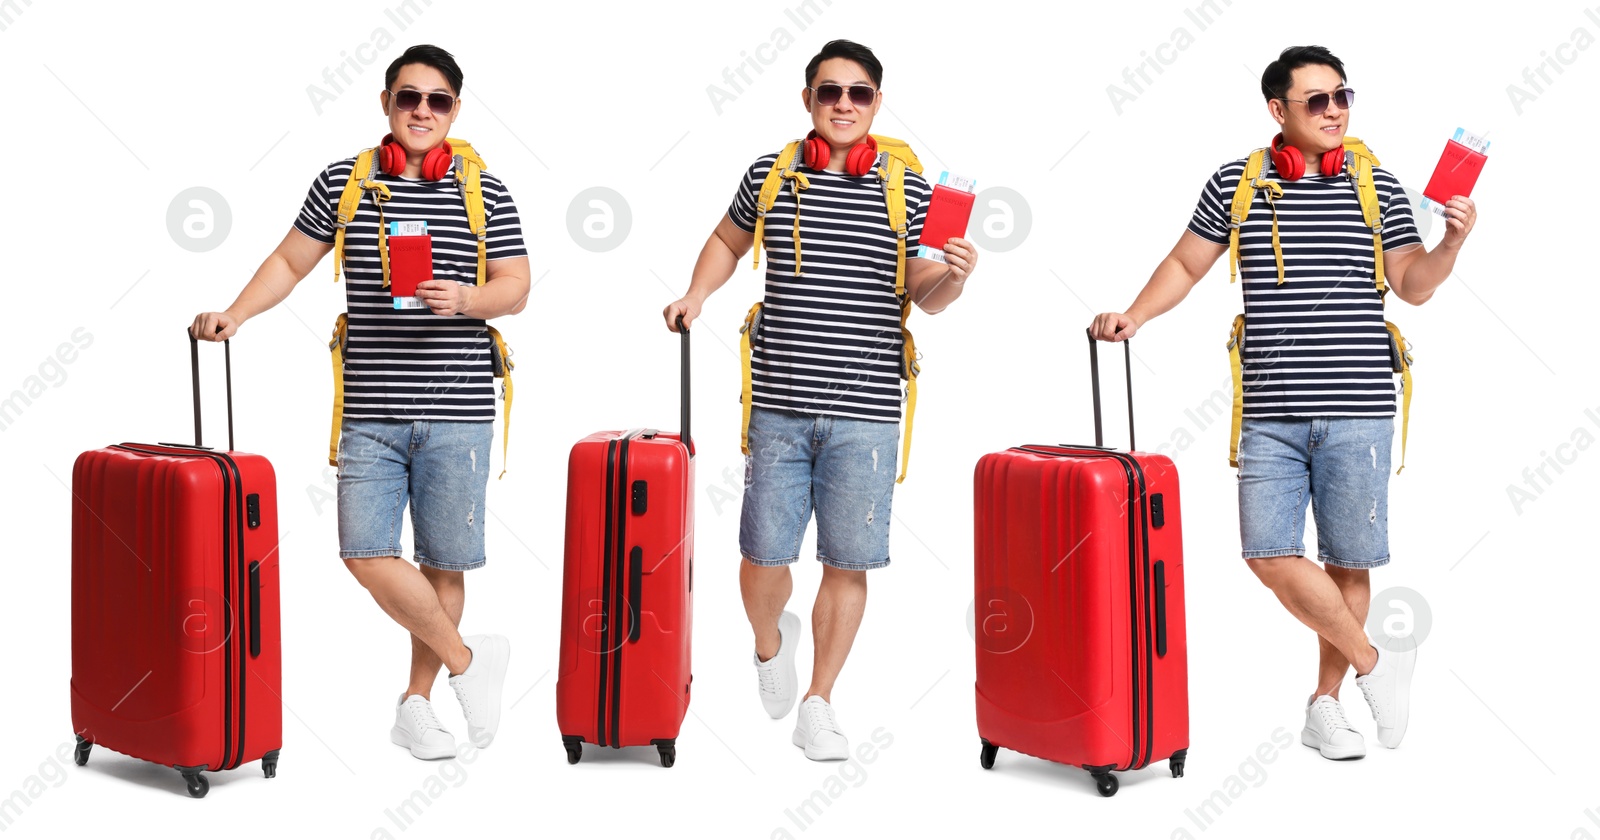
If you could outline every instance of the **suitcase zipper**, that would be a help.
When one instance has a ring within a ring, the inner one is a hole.
[[[223,761],[212,770],[234,769],[243,763],[245,734],[246,663],[245,658],[247,619],[243,598],[247,596],[247,576],[244,560],[244,509],[242,477],[236,463],[229,455],[210,451],[174,452],[146,449],[134,444],[126,443],[109,447],[146,455],[176,457],[204,457],[217,465],[223,476],[223,592],[233,591],[233,609],[229,610],[231,622],[238,626],[224,649],[224,742]],[[233,701],[234,685],[231,679],[237,673],[237,713]],[[229,550],[232,543],[237,543],[236,570]],[[235,645],[237,650],[238,667],[234,669]],[[232,502],[233,517],[228,516]],[[230,494],[229,479],[233,485]],[[232,527],[236,521],[240,527]]]

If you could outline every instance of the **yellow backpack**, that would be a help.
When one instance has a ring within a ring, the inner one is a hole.
[[[372,179],[376,149],[368,148],[359,153],[341,194],[335,222],[334,263],[336,283],[345,260],[345,229],[355,217],[362,198],[370,193],[378,214],[379,250],[384,289],[391,285],[387,253],[387,228],[383,213],[383,203],[391,198],[389,187]],[[470,231],[477,237],[476,285],[482,286],[486,282],[487,218],[480,177],[487,166],[469,142],[455,138],[446,138],[454,155],[454,174],[461,189]],[[348,315],[342,312],[337,318],[329,345],[332,362],[334,393],[329,452],[329,464],[336,467],[344,398],[343,364],[348,345]],[[506,405],[503,445],[502,479],[506,470],[513,391],[511,351],[498,330],[486,325],[492,344],[491,357],[495,378],[502,379],[502,396]]]
[[[1280,286],[1284,281],[1284,267],[1274,201],[1284,195],[1280,183],[1261,178],[1267,151],[1264,147],[1251,152],[1232,199],[1229,224],[1230,283],[1237,281],[1240,262],[1240,229],[1247,216],[1257,190],[1264,190],[1272,213],[1272,242]],[[1375,155],[1357,137],[1345,136],[1345,172],[1351,179],[1358,195],[1364,221],[1372,231],[1375,263],[1375,283],[1382,303],[1388,291],[1383,268],[1382,210],[1373,179],[1373,168],[1380,165]],[[1243,412],[1243,385],[1241,351],[1244,338],[1245,316],[1241,314],[1234,319],[1228,343],[1233,383],[1232,425],[1230,435],[1229,466],[1238,467],[1238,451]],[[1390,337],[1391,369],[1402,376],[1402,463],[1396,474],[1403,472],[1413,386],[1410,347],[1394,323],[1384,321]]]
[[[908,464],[920,366],[912,335],[906,327],[912,304],[905,287],[908,229],[904,184],[906,168],[920,175],[923,166],[905,141],[873,134],[880,154],[874,168],[884,186],[889,225],[898,236],[895,293],[901,309],[901,330],[903,338],[901,378],[907,380],[907,411],[897,483],[903,482]],[[792,181],[796,204],[795,220],[792,233],[796,258],[795,275],[801,272],[801,247],[799,223],[799,207],[801,192],[809,188],[809,178],[798,169],[796,161],[802,140],[794,140],[787,144],[765,176],[757,201],[752,268],[759,269],[766,214],[774,205],[785,181]],[[749,455],[749,427],[753,401],[751,342],[756,331],[763,303],[758,302],[750,308],[741,330],[742,374],[742,453]]]

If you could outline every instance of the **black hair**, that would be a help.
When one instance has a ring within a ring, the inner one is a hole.
[[[865,69],[875,88],[881,88],[883,67],[881,63],[868,47],[848,40],[836,39],[826,43],[818,54],[810,60],[805,69],[807,87],[812,86],[820,65],[823,61],[834,58],[844,58],[855,62]]]
[[[385,88],[391,90],[402,67],[412,64],[422,64],[436,69],[443,75],[453,94],[459,97],[463,82],[463,74],[454,57],[447,51],[434,45],[422,44],[409,47],[387,67],[385,78]]]
[[[1323,46],[1290,46],[1281,52],[1278,59],[1269,64],[1262,75],[1261,84],[1262,93],[1268,101],[1284,98],[1291,87],[1293,70],[1309,65],[1325,65],[1334,69],[1339,75],[1342,82],[1346,81],[1345,69],[1341,60]]]

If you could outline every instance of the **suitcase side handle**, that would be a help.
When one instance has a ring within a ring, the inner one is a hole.
[[[195,448],[203,448],[198,350],[198,339],[186,326],[185,331],[190,341],[194,423],[195,429]],[[225,369],[228,419],[228,451],[234,451],[233,418],[233,411],[231,395],[231,351],[229,339],[224,339]],[[218,326],[217,332],[221,333],[222,327]]]
[[[691,376],[690,353],[690,334],[684,323],[683,317],[680,313],[675,321],[681,336],[680,402],[681,426],[680,438],[686,447],[690,457],[694,457],[695,452],[690,432],[691,411],[690,406],[690,382]]]
[[[1089,345],[1095,437],[1095,446],[1104,448],[1097,342],[1090,331],[1086,329]],[[1122,340],[1125,351],[1125,371],[1127,383],[1127,392],[1129,435],[1128,451],[1135,451],[1134,418],[1131,367],[1131,339]]]
[[[631,643],[638,643],[640,636],[640,625],[641,611],[640,600],[642,592],[642,547],[635,546],[631,549],[628,588],[628,609],[629,625],[627,641]]]

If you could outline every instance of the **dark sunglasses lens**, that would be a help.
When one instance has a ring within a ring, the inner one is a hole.
[[[1356,98],[1353,89],[1346,88],[1335,92],[1334,97],[1334,101],[1340,109],[1346,109],[1350,108]]]
[[[429,94],[427,98],[428,106],[431,111],[435,113],[448,113],[453,106],[453,96],[441,93],[435,92]]]
[[[1326,93],[1320,93],[1309,97],[1306,101],[1308,114],[1315,116],[1324,113],[1328,106],[1330,101],[1330,95]]]
[[[875,96],[875,90],[868,86],[859,85],[853,86],[849,89],[851,102],[857,107],[864,108],[872,106]]]
[[[815,92],[817,103],[824,106],[832,106],[838,103],[844,92],[842,86],[834,84],[825,84],[815,88]]]
[[[409,89],[397,91],[394,95],[395,106],[402,111],[411,111],[418,107],[422,98],[421,92]]]

